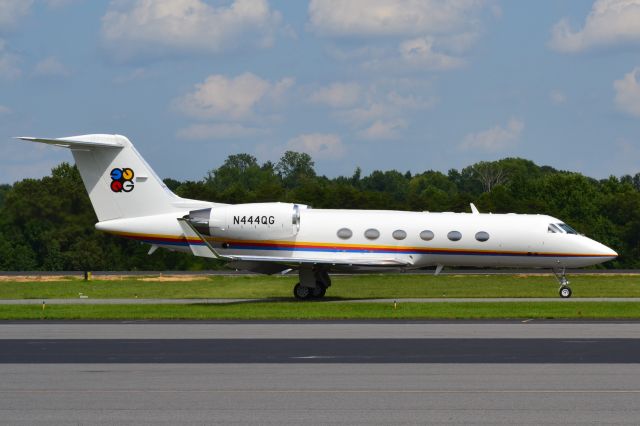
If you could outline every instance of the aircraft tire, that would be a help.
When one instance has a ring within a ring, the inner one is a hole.
[[[572,294],[572,293],[571,289],[567,286],[562,286],[559,290],[559,294],[561,298],[570,298]]]
[[[320,299],[324,297],[326,293],[326,288],[317,284],[316,288],[311,289],[311,294],[312,298],[316,299]]]
[[[301,283],[298,283],[294,286],[293,291],[294,297],[299,300],[309,300],[312,296],[312,289],[308,287],[304,287],[299,284]]]

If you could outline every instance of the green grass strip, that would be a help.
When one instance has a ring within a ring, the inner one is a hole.
[[[194,281],[144,281],[140,279],[127,277],[121,280],[99,280],[84,282],[80,280],[19,282],[5,281],[0,283],[0,299],[31,299],[78,298],[81,294],[93,299],[114,298],[286,298],[292,297],[292,289],[297,280],[297,276],[204,276]],[[344,298],[444,298],[541,297],[558,298],[558,286],[554,277],[549,275],[450,275],[440,276],[400,274],[377,275],[333,276],[333,284],[327,291],[327,297]],[[634,275],[570,275],[573,297],[640,297],[640,276]]]
[[[277,302],[243,302],[229,304],[153,305],[47,305],[44,311],[40,305],[7,305],[0,307],[0,320],[69,320],[121,320],[182,319],[205,320],[219,319],[234,320],[276,320],[365,319],[381,319],[385,320],[404,319],[570,319],[640,319],[640,302],[516,302],[494,303],[473,302],[465,303],[401,303],[394,309],[393,304],[379,303],[278,302]]]

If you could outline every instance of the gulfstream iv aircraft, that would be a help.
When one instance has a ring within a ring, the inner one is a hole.
[[[436,266],[436,273],[448,266],[548,268],[554,271],[559,280],[561,297],[571,297],[571,292],[564,269],[593,265],[615,258],[617,253],[604,245],[579,234],[561,220],[545,215],[511,214],[480,214],[472,204],[472,213],[441,213],[371,210],[314,209],[305,205],[274,202],[231,205],[180,198],[167,188],[126,137],[119,135],[94,134],[54,139],[23,137],[19,139],[70,148],[98,219],[97,230],[150,244],[150,255],[159,247],[227,261],[232,268],[271,274],[298,269],[300,282],[292,290],[297,299],[321,298],[331,284],[329,272],[382,271],[406,270]]]

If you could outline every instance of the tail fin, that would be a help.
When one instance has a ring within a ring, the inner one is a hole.
[[[48,139],[21,137],[19,139],[66,147],[71,150],[94,209],[99,221],[122,218],[127,218],[183,211],[180,201],[185,201],[173,194],[155,173],[125,136],[117,135],[93,134],[55,139]]]

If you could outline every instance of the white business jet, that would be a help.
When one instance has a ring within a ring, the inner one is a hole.
[[[70,148],[98,219],[97,230],[151,244],[149,255],[159,247],[225,261],[233,268],[269,274],[298,270],[300,279],[292,291],[297,299],[315,299],[323,297],[331,285],[330,272],[391,271],[415,269],[436,266],[436,275],[446,266],[547,268],[553,270],[560,284],[559,295],[566,299],[572,294],[564,269],[595,265],[615,258],[617,253],[604,245],[579,234],[561,220],[545,215],[513,214],[482,214],[471,204],[472,213],[441,213],[371,210],[313,209],[305,205],[274,202],[230,205],[182,198],[173,194],[145,161],[126,137],[119,135],[94,134],[54,139],[23,137],[19,139]]]

